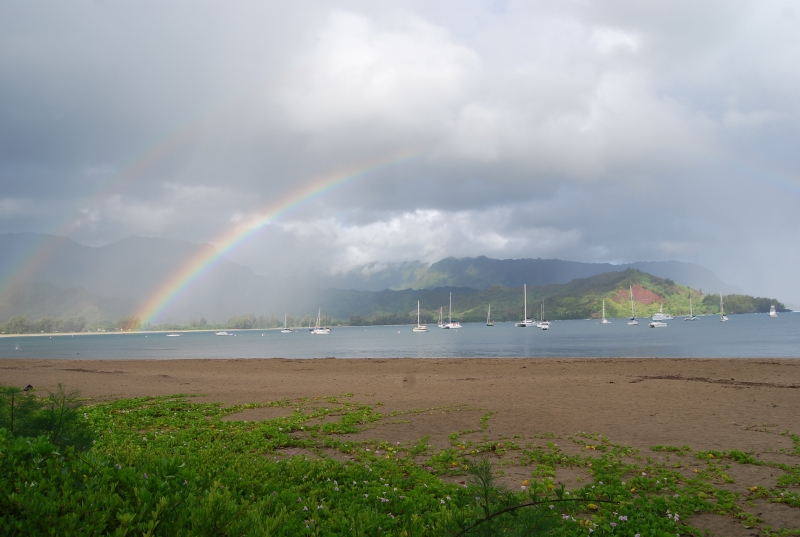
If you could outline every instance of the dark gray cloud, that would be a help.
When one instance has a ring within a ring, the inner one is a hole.
[[[416,151],[415,159],[371,171],[360,179],[289,213],[229,254],[262,273],[347,270],[362,264],[482,254],[497,257],[555,257],[586,261],[686,260],[704,264],[743,289],[800,303],[800,286],[788,268],[800,261],[797,220],[800,111],[800,17],[782,2],[560,2],[397,2],[390,4],[343,2],[142,4],[137,2],[1,3],[0,17],[0,232],[27,230],[67,234],[86,244],[100,244],[135,234],[208,242],[326,173],[402,150]]]

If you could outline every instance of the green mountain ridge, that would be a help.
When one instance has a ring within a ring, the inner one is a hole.
[[[621,272],[611,272],[584,278],[575,279],[568,283],[540,286],[528,285],[528,315],[539,319],[540,305],[544,301],[545,317],[551,320],[601,318],[603,299],[606,300],[606,317],[631,317],[629,289],[632,285],[635,291],[637,317],[650,317],[661,308],[674,315],[689,315],[691,295],[693,312],[697,315],[717,314],[719,310],[719,294],[702,294],[702,292],[632,268]],[[320,297],[320,305],[324,313],[349,324],[399,324],[416,322],[417,299],[420,303],[422,323],[436,323],[440,307],[447,319],[449,294],[453,294],[453,318],[463,322],[485,322],[489,303],[492,308],[492,318],[496,321],[518,321],[523,317],[523,287],[494,286],[481,290],[464,287],[441,287],[430,289],[385,290],[378,292],[331,289],[323,291]],[[725,295],[726,313],[766,313],[774,303],[780,312],[787,310],[778,300],[738,295]]]
[[[523,316],[523,287],[494,286],[486,289],[459,287],[373,291],[330,289],[319,291],[313,299],[305,299],[298,309],[307,313],[289,318],[289,325],[306,326],[315,319],[320,307],[328,324],[407,324],[416,322],[417,301],[420,302],[422,323],[437,323],[440,309],[447,320],[450,293],[453,300],[453,318],[462,322],[485,322],[489,303],[492,307],[492,319],[498,322],[522,320]],[[543,302],[546,320],[600,318],[604,298],[607,318],[630,317],[629,288],[634,287],[637,317],[650,317],[661,308],[674,315],[688,315],[690,296],[694,313],[698,315],[718,314],[719,310],[719,295],[702,293],[698,290],[634,269],[628,269],[622,272],[610,272],[585,278],[577,278],[566,284],[528,285],[528,315],[536,319],[541,318],[540,307]],[[138,327],[138,320],[123,317],[133,311],[135,304],[125,300],[98,297],[81,288],[62,289],[40,282],[6,296],[0,303],[0,322],[6,322],[12,313],[17,316],[5,328],[5,332],[39,331],[50,324],[37,321],[46,317],[82,318],[89,328]],[[766,313],[773,303],[779,311],[787,311],[782,303],[774,299],[735,294],[725,296],[726,313]],[[283,313],[266,304],[259,318],[255,314],[235,315],[228,320],[227,326],[231,328],[269,328],[283,325]],[[209,327],[204,323],[190,323],[187,328]],[[29,318],[31,323],[22,322],[21,315]],[[225,327],[225,323],[213,323],[217,327]]]
[[[354,268],[343,274],[322,276],[316,279],[326,288],[378,291],[386,289],[432,289],[440,287],[465,287],[482,290],[495,286],[547,285],[568,283],[577,278],[585,278],[609,272],[621,272],[632,268],[663,278],[668,278],[697,289],[728,294],[742,293],[742,288],[724,282],[711,270],[695,263],[671,260],[661,261],[634,262],[619,264],[535,258],[499,259],[479,256],[462,258],[448,257],[431,264],[415,261],[409,262],[381,264],[375,263]]]

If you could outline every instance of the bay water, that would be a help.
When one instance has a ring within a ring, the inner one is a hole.
[[[612,319],[611,324],[603,325],[597,320],[554,321],[548,331],[535,328],[516,328],[513,323],[498,323],[492,328],[483,323],[467,324],[456,330],[445,330],[431,324],[427,333],[412,332],[412,326],[334,327],[329,335],[313,335],[305,328],[285,335],[278,330],[246,330],[228,331],[235,336],[216,336],[214,332],[199,331],[181,332],[179,337],[168,337],[166,333],[147,332],[41,336],[7,336],[0,339],[0,358],[158,359],[211,358],[389,358],[404,357],[427,358],[458,357],[673,357],[718,358],[754,357],[773,358],[800,357],[800,313],[783,313],[773,320],[765,314],[731,315],[728,322],[721,323],[718,316],[700,317],[697,321],[687,322],[680,317],[668,322],[667,328],[648,328],[649,319],[639,319],[639,326],[629,326],[626,319]]]

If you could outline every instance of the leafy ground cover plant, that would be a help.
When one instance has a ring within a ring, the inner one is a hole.
[[[91,445],[92,436],[86,416],[81,416],[79,410],[83,404],[78,391],[68,391],[59,383],[56,390],[43,397],[38,397],[30,386],[25,389],[0,385],[0,428],[5,428],[11,435],[22,436],[34,436],[45,435],[51,443],[61,448],[68,446],[81,450],[87,449]]]
[[[704,534],[687,523],[694,513],[708,512],[728,516],[766,535],[800,535],[796,528],[769,529],[745,506],[755,500],[784,504],[788,508],[800,508],[796,487],[800,470],[797,464],[770,462],[735,449],[711,452],[654,445],[652,456],[599,435],[582,433],[565,438],[545,434],[544,444],[524,443],[522,438],[469,441],[465,430],[451,435],[448,447],[436,450],[424,439],[407,445],[378,440],[356,442],[345,437],[386,419],[372,406],[355,401],[351,394],[225,407],[220,404],[200,403],[185,395],[121,400],[72,409],[95,441],[87,451],[53,443],[54,436],[21,436],[0,428],[0,535],[451,535],[667,536]],[[730,491],[730,465],[767,466],[781,472],[775,487],[750,487],[746,496]],[[282,408],[285,416],[261,421],[226,420],[238,412],[259,407]],[[507,488],[501,478],[504,465],[511,461],[528,469],[530,477],[514,488]],[[559,471],[577,468],[591,476],[582,486],[569,489],[554,480]],[[787,457],[800,457],[800,439],[787,433],[794,445]],[[481,436],[491,415],[485,413],[472,432]]]

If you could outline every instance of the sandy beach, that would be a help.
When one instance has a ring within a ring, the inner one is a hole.
[[[204,395],[203,400],[231,404],[348,393],[366,403],[382,402],[382,413],[415,409],[463,407],[460,413],[432,413],[406,424],[386,424],[371,433],[403,440],[430,434],[437,444],[453,431],[475,427],[479,411],[494,411],[489,430],[496,434],[534,435],[543,433],[570,434],[580,431],[601,433],[616,441],[643,449],[655,444],[690,445],[695,448],[766,450],[778,448],[787,441],[784,437],[753,432],[755,426],[777,432],[800,432],[798,400],[800,393],[800,359],[455,359],[167,360],[6,360],[0,361],[0,383],[33,386],[42,391],[62,383],[90,398],[101,399],[182,393]]]
[[[555,441],[566,453],[582,451],[569,438],[581,432],[600,433],[616,443],[640,449],[644,455],[661,460],[670,456],[648,449],[655,445],[687,445],[694,449],[727,450],[733,448],[753,452],[758,459],[795,464],[795,458],[779,452],[793,448],[791,439],[781,432],[800,433],[800,359],[360,359],[96,360],[7,359],[0,362],[0,384],[32,385],[43,393],[60,382],[94,400],[183,393],[201,396],[197,400],[230,404],[306,398],[313,400],[295,403],[305,409],[326,403],[313,397],[351,393],[352,400],[370,404],[386,417],[351,437],[356,440],[385,440],[393,442],[415,442],[429,434],[428,442],[438,448],[447,447],[449,434],[469,430],[476,431],[459,437],[465,440],[512,439],[519,443]],[[744,503],[750,486],[775,487],[779,474],[769,467],[736,466],[727,470],[737,483],[725,486],[742,494],[738,503],[775,527],[800,527],[799,510],[760,501],[755,507]],[[691,523],[716,535],[744,537],[756,534],[728,517],[706,513],[691,517]],[[245,411],[229,418],[253,420],[274,418],[289,413],[294,409],[269,407]],[[530,468],[515,465],[510,457],[505,463],[503,480],[514,487],[530,476]],[[555,478],[572,488],[588,478],[582,470],[559,469]],[[683,456],[672,455],[671,462],[681,460],[689,478],[696,461],[691,453]],[[485,431],[478,431],[481,417],[493,411]]]

